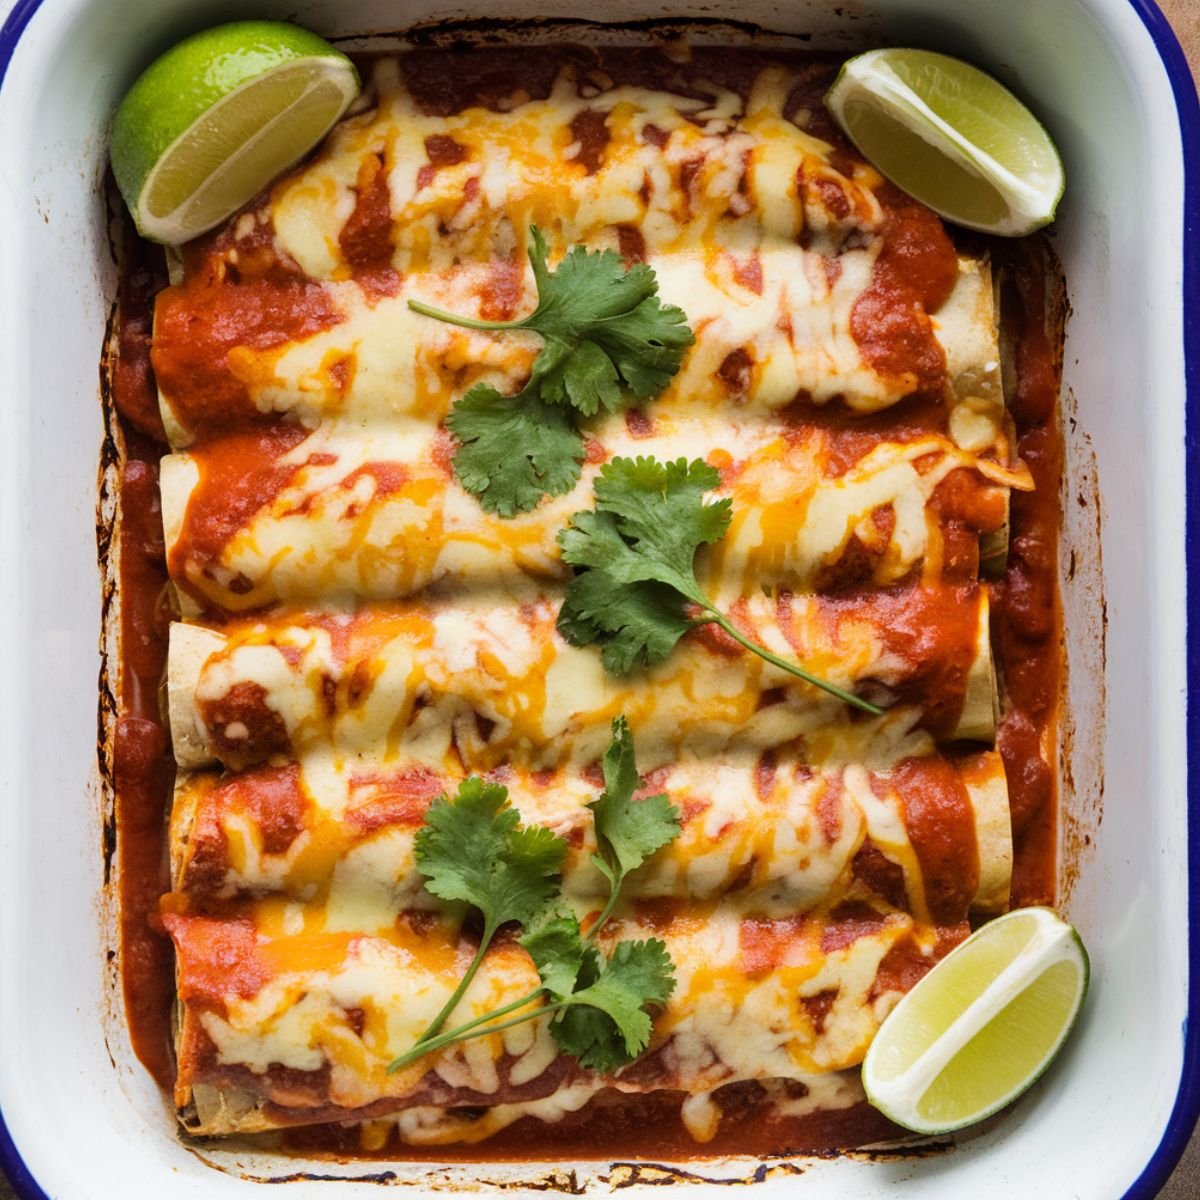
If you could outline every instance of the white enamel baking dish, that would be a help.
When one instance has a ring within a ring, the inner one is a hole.
[[[1189,982],[1189,960],[1200,964],[1200,583],[1187,595],[1187,555],[1200,581],[1200,114],[1179,47],[1151,0],[844,0],[741,0],[736,17],[842,49],[888,41],[929,46],[972,58],[1018,89],[1045,119],[1065,156],[1069,184],[1053,243],[1064,264],[1072,310],[1066,352],[1068,470],[1063,568],[1072,711],[1064,744],[1064,904],[1092,950],[1093,990],[1081,1026],[1061,1060],[1016,1108],[943,1155],[764,1164],[749,1160],[691,1164],[697,1190],[716,1194],[714,1180],[755,1176],[759,1193],[828,1197],[1151,1197],[1172,1167],[1200,1110],[1200,981]],[[300,1161],[180,1144],[168,1108],[129,1050],[109,955],[116,946],[103,873],[101,789],[95,751],[100,594],[95,529],[101,421],[96,369],[115,280],[100,189],[110,111],[142,65],[182,34],[238,15],[284,16],[333,36],[393,31],[436,16],[604,16],[605,20],[726,15],[725,5],[616,0],[601,8],[562,0],[478,0],[463,11],[428,0],[157,0],[0,0],[10,11],[0,37],[0,402],[7,425],[0,449],[0,728],[0,1163],[27,1197],[247,1197],[285,1176],[294,1198],[362,1196],[370,1186],[605,1190],[663,1182],[662,1173],[613,1164],[437,1167]]]

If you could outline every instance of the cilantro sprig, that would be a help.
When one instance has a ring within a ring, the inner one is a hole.
[[[465,975],[437,1017],[424,1032],[422,1040],[437,1034],[471,983],[498,928],[511,921],[528,923],[558,890],[559,874],[568,843],[543,826],[521,826],[518,813],[508,805],[506,788],[471,776],[460,784],[455,798],[439,797],[426,812],[425,823],[415,836],[415,856],[430,892],[444,900],[465,901],[478,909],[484,920],[479,947]]]
[[[547,244],[537,227],[531,227],[529,257],[538,293],[538,304],[530,315],[513,321],[490,321],[458,315],[410,298],[409,307],[418,313],[465,328],[499,332],[519,330],[536,332],[544,341],[524,388],[508,397],[489,384],[477,384],[456,403],[446,423],[461,443],[453,464],[462,486],[476,496],[486,510],[507,518],[533,508],[543,496],[565,494],[578,480],[584,451],[576,420],[646,401],[664,389],[680,368],[685,351],[695,341],[684,311],[659,299],[656,272],[643,262],[627,268],[615,252],[573,247],[554,272],[547,267]]]
[[[676,306],[663,304],[659,297],[655,271],[643,262],[627,268],[613,250],[591,251],[580,244],[572,248],[554,272],[547,267],[548,248],[540,231],[534,225],[528,254],[538,293],[538,304],[529,316],[509,321],[488,321],[454,314],[412,299],[407,302],[414,311],[458,326],[485,331],[529,330],[540,335],[544,341],[525,390],[552,404],[569,405],[585,416],[595,415],[600,410],[617,411],[631,401],[645,401],[665,388],[680,367],[684,351],[695,341],[684,312]]]
[[[649,666],[664,660],[687,631],[706,622],[716,624],[742,646],[781,669],[870,714],[881,715],[884,710],[785,659],[746,637],[712,602],[697,582],[694,561],[699,546],[717,543],[727,532],[732,516],[729,498],[706,502],[703,496],[719,483],[719,473],[701,460],[659,463],[653,457],[614,458],[602,468],[594,484],[595,510],[577,512],[557,537],[567,563],[577,568],[558,616],[558,629],[573,646],[600,645],[603,665],[613,675],[624,675],[639,666]],[[698,617],[688,613],[689,603],[701,611]]]
[[[622,715],[612,723],[612,741],[601,762],[605,788],[597,799],[588,805],[593,815],[598,851],[590,860],[609,882],[610,897],[592,929],[592,937],[609,918],[617,902],[625,877],[644,863],[652,854],[678,837],[681,829],[678,810],[663,793],[635,800],[634,795],[643,784],[636,767],[633,739],[625,719]]]
[[[560,1048],[577,1059],[584,1068],[608,1073],[636,1059],[648,1046],[653,1025],[646,1006],[664,1004],[674,989],[674,967],[663,941],[654,938],[643,941],[621,941],[607,961],[594,946],[584,945],[575,990],[546,1007],[559,1012],[549,1027]]]
[[[648,1045],[651,1029],[650,1007],[664,1003],[674,989],[674,968],[663,941],[620,941],[607,959],[594,943],[610,917],[628,874],[680,833],[679,812],[664,795],[633,799],[642,782],[636,770],[632,737],[623,716],[613,722],[611,743],[603,759],[604,791],[589,807],[593,815],[598,851],[591,859],[609,882],[609,897],[598,919],[584,935],[577,917],[561,897],[561,868],[567,843],[543,826],[522,826],[504,787],[472,777],[461,784],[455,798],[440,797],[430,808],[415,843],[415,856],[429,890],[441,898],[468,902],[479,911],[484,923],[479,948],[449,1001],[411,1049],[388,1065],[391,1073],[444,1046],[501,1031],[529,1020],[551,1015],[550,1032],[561,1048],[588,1069],[612,1071],[637,1057]],[[541,984],[525,996],[445,1032],[444,1023],[470,985],[499,926],[515,921],[525,929],[520,940],[536,966]]]

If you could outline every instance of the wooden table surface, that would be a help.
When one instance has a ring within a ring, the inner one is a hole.
[[[1159,6],[1172,23],[1192,65],[1194,75],[1200,80],[1200,0],[1158,0]],[[1200,1127],[1198,1127],[1180,1164],[1160,1194],[1159,1200],[1196,1200],[1200,1195]],[[0,1200],[16,1200],[15,1194],[0,1173]],[[11,0],[0,0],[0,21],[11,6]],[[61,1197],[54,1200],[77,1200],[72,1197]],[[1003,0],[984,0],[988,2],[999,3]],[[1197,464],[1192,464],[1192,469],[1197,469]]]

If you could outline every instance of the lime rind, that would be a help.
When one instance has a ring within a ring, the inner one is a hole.
[[[875,1075],[885,1079],[903,1074],[946,1032],[946,1025],[937,1018],[946,1010],[964,1009],[989,987],[1037,936],[1040,922],[1036,910],[1024,910],[1018,915],[992,924],[992,931],[986,939],[974,934],[938,965],[937,992],[933,993],[931,988],[913,989],[899,1003],[897,1010],[903,1007],[903,1015],[882,1029],[873,1044]],[[890,1033],[902,1021],[911,1027],[902,1039]]]
[[[1056,147],[1043,127],[1016,96],[992,77],[950,56],[924,51],[914,55],[892,54],[879,57],[888,77],[920,99],[927,108],[998,165],[1006,157],[1017,159],[1003,164],[1005,170],[1041,177],[1047,186],[1061,174],[1061,164]],[[1011,130],[1023,125],[1025,136],[1014,140]],[[967,86],[968,79],[977,83],[974,89]]]
[[[1077,932],[1049,909],[1019,909],[986,925],[943,960],[903,998],[882,1025],[863,1063],[863,1083],[869,1102],[897,1124],[924,1135],[949,1133],[984,1120],[1013,1102],[1042,1076],[1077,1022],[1090,981],[1090,962]],[[1059,983],[1048,975],[1063,967],[1070,1002],[1049,1030],[1036,1010],[1040,995]],[[1031,1031],[1043,1036],[1037,1059],[1014,1068],[1012,1061],[1002,1061],[1000,1070],[978,1072],[974,1060],[1007,1047],[1018,1056],[1029,1048]],[[995,969],[1014,933],[1020,946],[1000,970]],[[965,1092],[975,1096],[953,1117],[945,1109],[951,1099],[961,1102]],[[1010,1082],[993,1092],[988,1085],[1007,1072]],[[959,1010],[948,1024],[942,1024],[946,1008]],[[970,1069],[958,1071],[957,1089],[953,1075],[956,1064]],[[1029,930],[1020,930],[1017,924],[1033,922]],[[943,1096],[930,1095],[940,1085]],[[930,1112],[940,1100],[942,1110]]]
[[[288,23],[258,20],[235,22],[194,34],[168,49],[145,69],[125,95],[114,118],[110,148],[115,178],[124,195],[136,194],[141,183],[167,148],[214,104],[242,84],[287,61],[308,57],[318,58],[333,55],[350,65],[349,61],[318,35]]]
[[[1070,957],[1050,964],[977,1032],[958,1057],[932,1081],[915,1108],[927,1129],[948,1132],[987,1118],[1009,1105],[1042,1077],[1076,1022],[1082,997],[1081,971],[1078,961]],[[1066,1023],[1049,1029],[1040,1014],[1056,995],[1071,997]],[[1041,1053],[1030,1066],[1030,1043],[1041,1045]]]

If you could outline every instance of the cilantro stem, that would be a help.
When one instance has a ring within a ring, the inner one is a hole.
[[[594,941],[602,928],[609,919],[616,905],[619,895],[620,889],[619,885],[610,881],[610,893],[608,899],[597,920],[588,931],[585,940],[589,942]]]
[[[522,321],[487,321],[455,314],[410,298],[407,303],[410,309],[423,315],[465,328],[488,331],[514,329],[522,326]]]
[[[523,998],[454,1029],[432,1038],[420,1040],[408,1051],[390,1063],[387,1069],[390,1074],[427,1055],[452,1044],[496,1033],[529,1021],[551,1014],[569,1006],[573,1001],[566,1000],[544,1005],[533,1011],[510,1019],[497,1025],[485,1024],[538,996],[544,990],[540,988]]]
[[[417,1045],[421,1045],[439,1033],[446,1021],[465,993],[482,963],[487,949],[498,927],[496,923],[487,923],[484,928],[479,946],[471,963],[455,990],[439,1013],[418,1039]]]
[[[545,991],[544,987],[540,986],[529,993],[497,1009],[484,1014],[438,1035],[439,1038],[452,1037],[483,1024],[487,1023],[518,1009],[538,998]],[[414,1049],[423,1045],[425,1038],[414,1044]]]
[[[798,664],[782,658],[763,646],[745,637],[728,618],[705,601],[704,607],[711,615],[711,620],[744,647],[779,668],[814,685],[839,699],[872,715],[881,716],[885,710],[811,673]]]

